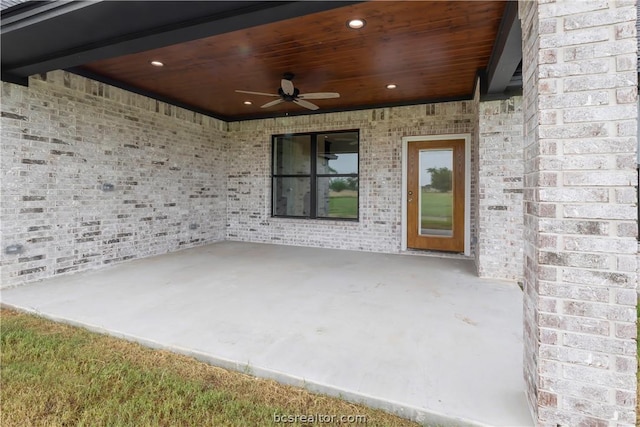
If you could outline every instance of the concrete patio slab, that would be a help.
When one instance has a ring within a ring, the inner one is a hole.
[[[194,356],[211,363],[379,407],[426,424],[514,426],[533,425],[525,399],[522,372],[522,293],[516,284],[476,278],[470,260],[383,254],[234,242],[220,243],[2,290],[1,304],[124,338]]]

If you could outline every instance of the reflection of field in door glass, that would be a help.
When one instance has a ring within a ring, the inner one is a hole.
[[[445,230],[452,231],[453,203],[453,192],[448,192],[442,193],[430,191],[422,187],[421,196],[421,234],[435,234],[430,230]],[[441,231],[436,234],[443,234]],[[450,232],[444,235],[450,235]]]
[[[420,150],[420,235],[452,236],[453,224],[453,151],[449,149]]]

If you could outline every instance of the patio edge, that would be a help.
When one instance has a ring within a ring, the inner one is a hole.
[[[22,307],[0,301],[0,307],[38,316],[45,319],[85,329],[92,332],[134,342],[152,349],[165,350],[178,354],[190,357],[210,365],[260,378],[273,380],[279,383],[301,388],[312,392],[339,398],[352,403],[362,404],[371,408],[378,409],[418,423],[424,426],[434,425],[439,426],[484,427],[493,427],[491,425],[461,417],[443,414],[438,412],[401,403],[313,381],[278,371],[251,365],[250,363],[235,361],[201,352],[138,337],[134,335],[108,329],[95,325],[86,323],[63,317],[43,313],[32,307]]]

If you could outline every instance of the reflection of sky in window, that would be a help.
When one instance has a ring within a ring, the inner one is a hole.
[[[420,186],[428,185],[431,184],[431,174],[426,170],[430,168],[439,168],[446,167],[451,170],[453,169],[452,160],[452,150],[421,150],[419,154],[420,180]]]
[[[358,173],[358,160],[357,153],[341,153],[336,155],[338,159],[329,160],[329,166],[336,171],[336,173],[344,174],[351,173]]]

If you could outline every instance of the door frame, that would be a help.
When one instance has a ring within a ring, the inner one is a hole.
[[[464,140],[465,160],[465,197],[464,242],[464,255],[470,256],[471,238],[470,234],[471,228],[471,138],[471,134],[446,134],[442,135],[414,136],[402,137],[402,187],[401,191],[402,197],[402,212],[401,227],[402,231],[401,246],[401,251],[407,251],[408,232],[407,215],[407,194],[408,172],[408,146],[409,142],[420,141],[438,141],[460,139]]]

